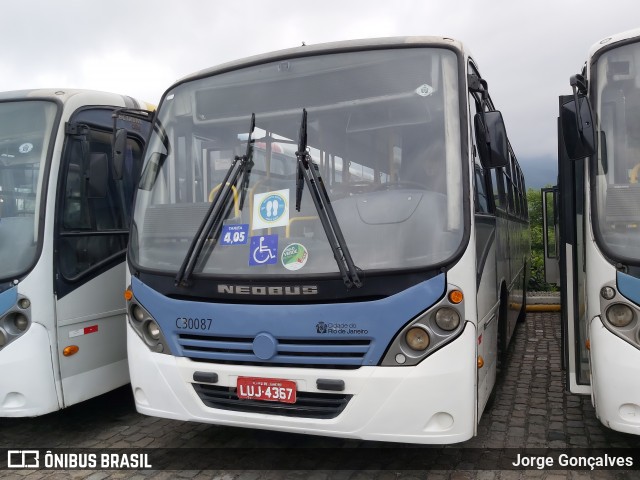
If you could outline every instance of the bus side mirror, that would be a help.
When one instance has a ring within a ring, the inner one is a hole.
[[[107,194],[108,178],[108,158],[106,153],[91,153],[89,159],[89,167],[87,177],[87,198],[105,198]]]
[[[122,179],[123,175],[124,160],[125,156],[127,139],[127,133],[126,129],[117,129],[115,132],[113,142],[113,170],[112,175],[114,180],[118,180]]]
[[[167,157],[165,154],[155,152],[150,155],[148,162],[147,161],[141,174],[139,185],[139,189],[149,191],[151,190],[156,180],[162,166]]]
[[[595,132],[593,126],[593,119],[591,107],[589,100],[583,96],[578,96],[577,98],[579,105],[579,114],[577,113],[576,100],[572,99],[561,105],[562,135],[568,157],[573,160],[576,160],[590,156],[595,153]]]
[[[503,167],[509,165],[509,154],[506,129],[501,112],[497,111],[492,111],[475,114],[474,121],[476,136],[476,141],[483,166],[488,169]]]

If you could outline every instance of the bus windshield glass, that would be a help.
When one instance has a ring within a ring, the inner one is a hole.
[[[36,259],[39,230],[39,212],[43,181],[43,174],[57,108],[55,103],[43,101],[13,101],[0,103],[0,264],[2,268],[0,275],[2,280],[12,280],[30,268]]]
[[[634,43],[604,52],[593,66],[592,85],[598,132],[598,150],[595,165],[595,188],[593,192],[596,238],[609,257],[624,263],[640,263],[640,155],[640,43]]]
[[[303,189],[299,212],[296,208],[297,148],[303,108],[307,110],[307,152],[323,182],[354,263],[360,271],[434,268],[454,257],[464,237],[463,164],[463,134],[460,121],[462,96],[456,53],[442,48],[408,48],[321,54],[254,64],[180,83],[164,96],[147,151],[135,208],[130,251],[133,264],[147,271],[177,272],[188,253],[189,247],[236,157],[245,156],[251,115],[255,114],[251,168],[245,189],[237,182],[223,212],[223,220],[198,256],[194,275],[300,275],[335,274],[339,270],[309,189]]]

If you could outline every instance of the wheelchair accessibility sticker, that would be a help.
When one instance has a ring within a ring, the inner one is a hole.
[[[252,236],[250,240],[250,249],[249,266],[253,266],[269,264],[277,264],[278,235],[264,235],[262,236]]]
[[[289,222],[289,189],[283,189],[283,190],[268,192],[254,195],[254,199],[253,218],[252,229],[258,229],[283,226],[287,226]]]

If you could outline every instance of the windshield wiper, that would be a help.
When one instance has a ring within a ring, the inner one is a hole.
[[[299,135],[298,149],[296,153],[297,161],[296,188],[296,209],[299,213],[303,190],[305,182],[308,187],[316,209],[346,287],[350,289],[354,286],[359,288],[363,285],[358,274],[358,270],[354,263],[341,230],[326,189],[317,165],[312,161],[307,149],[307,110],[303,109],[302,118]]]
[[[245,155],[244,155],[243,177],[241,184],[241,190],[239,204],[239,210],[242,211],[250,180],[251,171],[254,165],[253,158],[253,142],[252,137],[255,127],[255,114],[252,113],[250,128]]]
[[[252,113],[250,127],[245,155],[241,156],[236,155],[231,165],[227,171],[224,179],[201,223],[189,247],[175,280],[175,286],[189,286],[188,282],[208,238],[212,238],[215,240],[223,223],[230,201],[233,197],[233,189],[236,185],[241,175],[243,175],[242,187],[243,191],[241,202],[243,202],[249,180],[248,173],[253,165],[252,154],[253,156],[252,136],[255,126],[255,114]],[[215,243],[211,247],[211,251],[215,247]]]

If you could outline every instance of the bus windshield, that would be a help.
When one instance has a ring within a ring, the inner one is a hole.
[[[596,220],[593,225],[599,234],[596,237],[610,257],[626,263],[640,263],[640,182],[640,107],[640,43],[633,43],[628,45],[610,50],[601,55],[593,68],[593,84],[599,141],[595,175],[596,180],[594,195]]]
[[[2,280],[11,280],[22,274],[32,266],[36,258],[39,229],[39,212],[44,168],[57,109],[56,103],[44,101],[14,101],[0,103],[0,260]]]
[[[444,264],[459,248],[464,235],[463,167],[460,116],[462,98],[456,53],[442,48],[408,48],[316,55],[252,65],[180,83],[165,95],[147,151],[134,214],[130,252],[131,261],[141,269],[174,273],[179,270],[197,230],[236,157],[245,155],[251,115],[255,114],[252,162],[245,202],[239,184],[224,214],[224,221],[198,259],[194,273],[209,275],[299,275],[334,274],[339,270],[308,187],[303,190],[299,212],[296,208],[297,149],[302,110],[307,109],[307,152],[322,179],[355,265],[362,271],[429,268]]]

